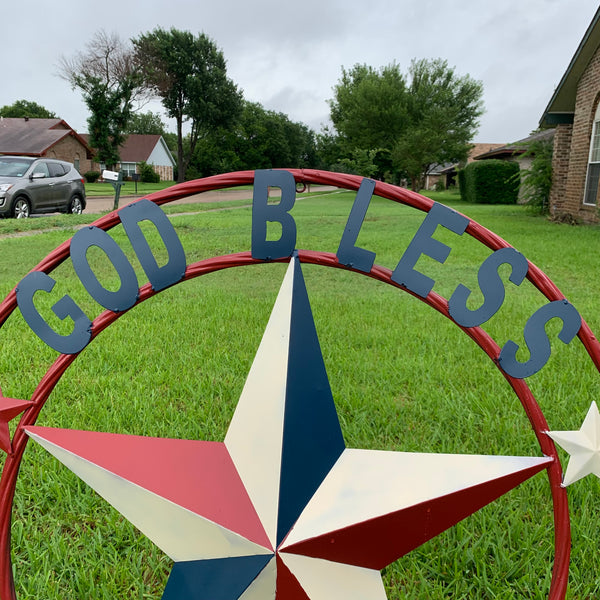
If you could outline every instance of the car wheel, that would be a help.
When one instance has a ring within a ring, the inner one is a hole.
[[[30,205],[27,199],[23,197],[18,197],[12,207],[12,216],[15,218],[28,218],[30,215]]]
[[[73,196],[69,204],[68,210],[67,212],[71,214],[82,214],[83,210],[83,204],[81,198],[78,196]]]

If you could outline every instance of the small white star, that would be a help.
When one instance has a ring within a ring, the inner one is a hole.
[[[577,431],[552,431],[546,432],[551,438],[570,454],[570,458],[566,472],[563,478],[562,486],[565,487],[589,474],[593,474],[600,478],[600,413],[595,402],[592,403],[581,428]]]

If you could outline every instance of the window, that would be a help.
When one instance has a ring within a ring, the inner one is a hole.
[[[29,168],[34,159],[2,156],[0,159],[0,176],[15,177],[22,177]]]
[[[600,106],[599,104],[594,119],[594,123],[592,137],[590,143],[590,149],[585,189],[583,203],[586,205],[596,205],[598,196],[600,180]]]
[[[65,175],[66,171],[61,163],[49,163],[48,165],[51,177],[61,177]]]
[[[132,177],[132,175],[136,173],[136,163],[124,162],[121,165],[120,171],[121,171],[123,175],[123,179],[127,178],[128,177]]]
[[[35,164],[32,174],[34,175],[37,174],[42,174],[43,177],[49,177],[50,175],[47,164],[48,163],[42,162]]]

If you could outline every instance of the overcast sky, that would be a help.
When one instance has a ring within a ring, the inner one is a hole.
[[[56,76],[58,60],[84,50],[86,42],[99,28],[127,39],[160,27],[207,33],[225,54],[229,75],[243,91],[247,100],[259,102],[266,108],[287,113],[293,121],[302,121],[317,131],[328,121],[328,101],[344,67],[363,62],[377,68],[395,61],[405,73],[412,58],[444,58],[460,75],[467,74],[483,82],[485,111],[475,142],[509,143],[527,136],[536,126],[599,5],[593,0],[303,0],[293,3],[282,0],[148,0],[111,3],[103,10],[102,3],[80,4],[65,0],[17,2],[4,1],[1,14],[2,33],[0,107],[24,99],[37,102],[61,117],[79,132],[87,131],[87,111],[78,91]],[[161,112],[159,103],[143,108]]]

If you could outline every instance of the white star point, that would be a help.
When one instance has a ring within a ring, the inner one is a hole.
[[[589,474],[593,474],[600,478],[600,414],[596,402],[593,401],[580,429],[576,431],[549,431],[545,433],[570,454],[570,459],[561,484],[565,487],[581,479]]]

